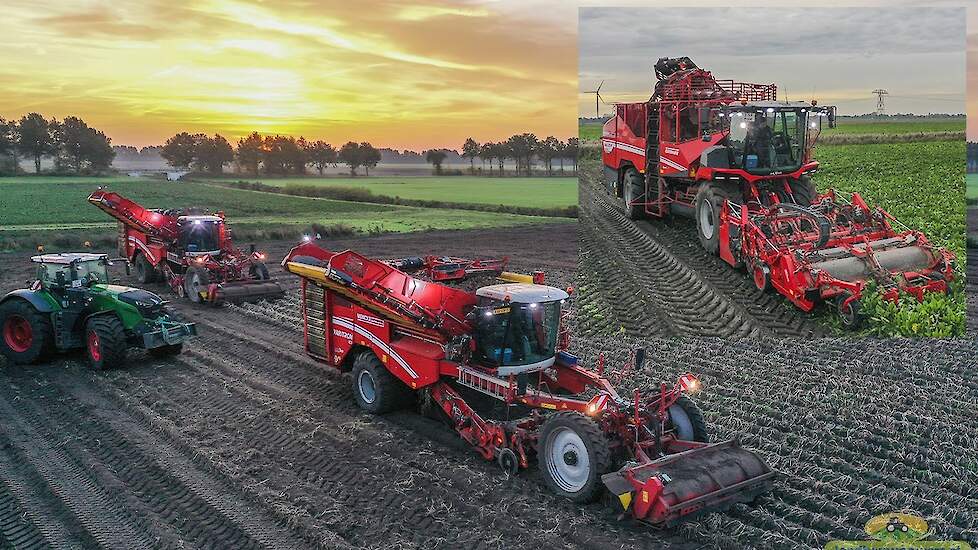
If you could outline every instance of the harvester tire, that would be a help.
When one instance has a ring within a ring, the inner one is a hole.
[[[166,345],[160,347],[149,349],[148,352],[152,357],[162,358],[175,356],[181,354],[183,349],[182,343],[178,344]]]
[[[200,296],[200,291],[206,290],[210,282],[209,273],[204,269],[193,267],[187,270],[184,276],[184,288],[186,297],[195,303],[201,303],[205,300]]]
[[[116,367],[124,363],[127,355],[127,345],[124,327],[120,319],[113,314],[101,314],[89,318],[86,324],[85,338],[86,348],[86,354],[88,358],[90,367],[95,370],[103,370]]]
[[[694,401],[686,395],[682,395],[668,410],[670,424],[680,440],[708,443],[710,438],[706,422],[701,411]]]
[[[807,207],[811,205],[817,196],[817,189],[809,176],[803,175],[795,180],[789,180],[789,185],[796,204]]]
[[[847,292],[843,292],[836,297],[836,308],[840,318],[841,323],[846,330],[857,330],[861,325],[865,315],[860,311],[860,303],[858,299],[852,301],[848,304],[844,305],[851,295]]]
[[[592,419],[577,412],[565,411],[550,415],[541,428],[539,437],[538,464],[548,487],[556,494],[567,498],[576,503],[590,503],[601,497],[604,487],[600,477],[612,468],[612,456],[607,437],[598,425]]]
[[[695,200],[694,217],[700,242],[704,249],[714,255],[718,255],[719,251],[720,213],[723,203],[728,200],[739,203],[743,200],[740,192],[736,187],[715,182],[703,183],[698,191]]]
[[[50,317],[46,314],[40,312],[26,300],[20,299],[12,299],[0,305],[0,353],[14,364],[28,364],[40,362],[47,358],[53,350],[54,335]]]
[[[642,198],[645,192],[645,184],[644,179],[640,173],[634,168],[628,168],[624,174],[622,186],[622,203],[626,216],[632,220],[637,220],[644,217],[644,207],[640,205],[628,205],[634,200],[638,200]],[[647,202],[643,198],[643,202]]]
[[[391,373],[381,362],[373,352],[365,351],[356,357],[352,370],[353,393],[357,404],[363,410],[372,414],[385,414],[406,407],[414,397],[413,391]]]
[[[153,283],[157,280],[157,276],[155,268],[147,259],[144,254],[137,254],[133,263],[135,268],[136,276],[137,281],[141,284]]]
[[[258,280],[270,280],[270,275],[267,266],[263,263],[255,263],[250,266],[249,270],[249,274],[253,279]]]

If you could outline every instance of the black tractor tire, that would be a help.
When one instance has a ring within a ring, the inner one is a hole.
[[[152,357],[161,358],[176,356],[181,354],[183,350],[183,343],[166,345],[160,347],[149,349],[148,352]]]
[[[122,365],[126,359],[128,346],[124,327],[120,319],[113,314],[101,314],[89,318],[86,323],[85,339],[86,347],[86,353],[90,367],[94,370],[103,370],[113,368]]]
[[[807,207],[811,205],[817,196],[817,190],[810,176],[803,175],[799,178],[788,182],[795,203],[801,206]],[[783,200],[790,202],[790,197],[782,197]]]
[[[855,300],[844,306],[844,302],[850,298],[851,294],[847,292],[843,292],[837,296],[835,304],[842,326],[847,330],[855,331],[859,329],[863,323],[865,315],[860,310],[860,304],[859,300]]]
[[[372,414],[384,414],[404,408],[415,398],[414,392],[389,371],[372,351],[364,351],[354,361],[351,373],[353,394],[357,405],[363,410]]]
[[[696,195],[694,206],[694,219],[700,241],[703,248],[713,255],[718,255],[719,249],[720,214],[723,203],[728,200],[738,203],[742,202],[742,195],[737,187],[731,185],[709,182],[701,185]]]
[[[690,397],[683,395],[668,409],[669,418],[668,423],[676,433],[677,437],[681,440],[708,443],[710,440],[706,422],[700,409]]]
[[[159,279],[155,268],[142,253],[136,255],[133,263],[134,265],[137,282],[144,284],[156,282]]]
[[[210,279],[208,271],[204,269],[196,267],[191,267],[185,272],[183,284],[186,297],[194,303],[201,303],[205,300],[200,296],[200,291],[205,290],[210,283]]]
[[[252,279],[259,280],[270,280],[270,275],[267,266],[263,263],[253,263],[249,268],[249,274]]]
[[[10,362],[16,364],[29,364],[41,362],[49,357],[54,350],[54,333],[50,315],[38,311],[31,303],[22,299],[12,299],[0,305],[0,352]]]
[[[588,417],[574,411],[565,411],[550,415],[541,428],[538,440],[538,465],[547,485],[551,491],[576,503],[591,503],[600,498],[605,488],[600,476],[610,471],[613,459],[608,439],[597,423]],[[582,454],[586,454],[587,469],[579,471],[575,468],[582,462]]]
[[[628,205],[634,200],[641,200],[641,202],[648,202],[644,199],[645,187],[645,182],[643,176],[634,168],[628,168],[623,176],[622,189],[622,206],[627,217],[632,220],[637,220],[644,217],[644,206],[640,205]]]

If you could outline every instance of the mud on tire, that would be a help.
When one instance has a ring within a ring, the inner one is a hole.
[[[46,314],[39,312],[28,302],[22,299],[12,299],[0,305],[0,353],[14,364],[30,364],[42,361],[50,355],[54,348],[54,335],[50,317]]]
[[[117,367],[125,362],[128,348],[124,328],[119,318],[113,315],[97,315],[88,319],[85,332],[86,354],[91,368],[95,370],[102,370]]]
[[[612,465],[612,457],[607,438],[596,423],[588,417],[576,412],[567,411],[552,414],[545,422],[540,430],[538,454],[538,464],[548,487],[556,494],[568,498],[577,503],[592,503],[600,497],[604,489],[601,476],[609,471]]]
[[[352,377],[352,387],[355,401],[361,409],[372,414],[383,414],[406,407],[414,398],[414,392],[393,375],[380,361],[372,351],[364,351],[354,361],[351,373]]]

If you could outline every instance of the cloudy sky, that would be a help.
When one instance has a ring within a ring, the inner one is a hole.
[[[219,132],[233,138],[252,130],[300,134],[339,143],[354,139],[401,148],[458,147],[470,134],[481,140],[498,139],[520,131],[565,137],[576,133],[578,108],[588,103],[583,93],[608,63],[597,63],[578,84],[578,5],[676,5],[673,0],[131,0],[5,0],[0,25],[0,47],[5,51],[0,69],[0,117],[13,118],[32,110],[61,118],[74,114],[107,131],[116,144],[155,145],[179,130]],[[879,60],[905,41],[926,51],[901,55],[897,73],[865,85],[889,88],[891,109],[901,109],[896,95],[951,94],[955,89],[937,89],[933,81],[915,84],[936,71],[929,61],[943,54],[928,50],[960,39],[960,25],[950,22],[952,29],[918,22],[916,14],[909,20],[886,19],[902,33],[896,40],[884,35],[885,49],[862,40]],[[771,63],[755,77],[788,86],[789,98],[810,95],[811,77],[796,85],[787,79],[816,67],[822,70],[815,88],[819,94],[863,94],[862,85],[837,76],[843,69],[829,71],[833,59],[855,61],[867,55],[857,52],[808,57],[805,71],[786,71]],[[651,54],[640,53],[641,71],[626,70],[606,84],[607,95],[647,92]],[[968,111],[978,119],[978,9],[972,9],[969,30],[973,91]],[[921,5],[921,0],[822,0],[818,4],[909,5]],[[697,59],[722,74],[720,52],[707,49]],[[751,0],[754,5],[806,6],[810,0]],[[823,24],[823,29],[854,28],[846,14]],[[730,0],[686,0],[685,6],[730,5]],[[786,34],[786,28],[768,21],[767,39]],[[753,78],[749,63],[731,77]],[[637,38],[639,31],[615,29],[615,35]],[[839,45],[817,34],[812,40],[835,48]],[[962,5],[964,0],[936,0],[928,4]],[[941,80],[960,79],[960,71],[949,71]],[[949,111],[955,102],[934,101]],[[971,124],[972,136],[978,139],[978,124]],[[916,82],[911,91],[903,80]]]

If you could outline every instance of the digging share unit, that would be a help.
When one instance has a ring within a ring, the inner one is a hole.
[[[270,279],[263,253],[254,251],[246,254],[234,246],[223,213],[204,215],[177,210],[148,209],[118,194],[100,189],[89,195],[88,201],[120,222],[119,252],[134,264],[138,281],[143,284],[163,280],[179,295],[194,302],[219,303],[223,301],[243,301],[281,297],[285,293],[278,283]]]
[[[283,261],[283,267],[301,278],[305,350],[312,356],[352,375],[354,396],[359,406],[370,413],[383,413],[421,401],[442,410],[453,428],[487,460],[493,460],[510,473],[529,467],[534,457],[550,489],[577,502],[595,501],[607,487],[633,517],[661,526],[751,500],[771,487],[774,474],[760,457],[731,440],[710,445],[703,416],[688,395],[698,389],[699,381],[691,374],[644,394],[637,391],[620,394],[603,375],[603,368],[585,370],[567,350],[569,335],[562,324],[562,306],[569,293],[543,284],[543,274],[524,275],[502,272],[505,262],[429,258],[377,261],[351,251],[331,252],[310,242],[294,247]],[[439,280],[460,280],[476,273],[492,273],[505,282],[468,291],[412,276],[407,272],[440,274]]]
[[[824,120],[834,127],[836,108],[803,102],[778,101],[776,86],[716,79],[710,72],[697,67],[688,57],[659,59],[654,68],[658,81],[649,102],[616,104],[616,114],[602,128],[602,153],[607,189],[618,198],[630,219],[684,215],[694,218],[702,246],[732,266],[749,270],[758,289],[774,288],[806,312],[825,299],[834,301],[844,326],[855,329],[860,323],[859,303],[868,284],[873,283],[881,289],[885,299],[895,301],[903,291],[922,300],[927,292],[947,292],[954,273],[952,252],[933,246],[921,232],[902,227],[887,211],[868,205],[857,192],[847,199],[832,190],[819,195],[811,179],[819,166],[812,154]]]

